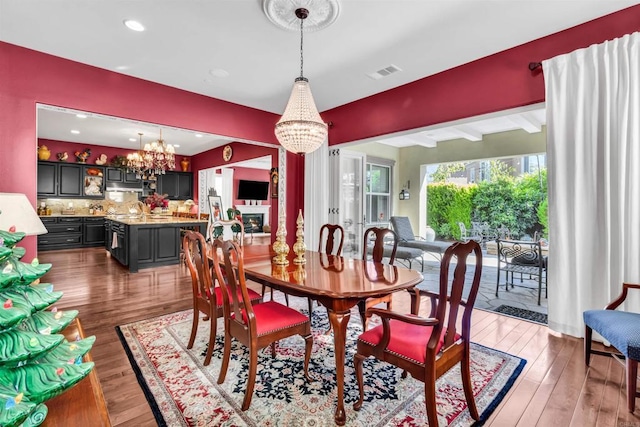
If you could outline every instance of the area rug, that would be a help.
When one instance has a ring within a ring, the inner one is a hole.
[[[493,311],[503,314],[527,320],[547,325],[548,321],[548,317],[547,314],[542,313],[526,309],[524,309],[506,305],[501,305]]]
[[[278,342],[275,360],[269,348],[260,351],[255,390],[250,408],[244,412],[240,409],[247,381],[248,351],[235,341],[225,383],[217,385],[223,345],[223,327],[220,323],[213,357],[209,366],[202,366],[207,346],[208,322],[201,321],[195,345],[191,350],[186,349],[192,321],[192,310],[176,313],[117,327],[118,333],[159,424],[165,426],[332,426],[336,399],[333,336],[324,334],[329,325],[325,309],[315,309],[312,318],[314,345],[309,369],[314,381],[308,382],[303,375],[304,340],[297,336]],[[352,316],[348,328],[347,351],[345,363],[345,404],[348,426],[422,426],[427,425],[423,384],[410,377],[401,379],[402,371],[389,365],[369,359],[364,363],[365,401],[359,413],[353,410],[352,405],[357,399],[358,392],[352,361],[357,337],[361,332],[359,316]],[[526,363],[524,359],[472,343],[472,380],[482,424],[501,402]],[[466,426],[475,424],[467,409],[458,364],[437,381],[439,425]]]

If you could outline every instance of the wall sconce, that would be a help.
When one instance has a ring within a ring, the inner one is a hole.
[[[410,187],[410,181],[407,181],[407,185],[404,187],[403,188],[399,194],[399,199],[402,200],[409,200],[410,198],[410,192],[408,191]],[[405,188],[406,186],[406,190]]]

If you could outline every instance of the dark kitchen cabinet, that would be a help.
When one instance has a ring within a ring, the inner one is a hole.
[[[37,174],[37,188],[38,196],[57,196],[57,164],[46,162],[38,162]]]
[[[58,164],[58,191],[57,196],[62,197],[75,197],[79,198],[83,196],[83,180],[82,165],[72,164]]]
[[[39,217],[47,229],[48,233],[43,235],[38,236],[38,250],[41,251],[87,247],[102,246],[105,242],[105,237],[104,218],[98,217],[64,216],[50,217]]]
[[[106,168],[106,177],[107,187],[109,183],[112,183],[142,184],[141,178],[138,178],[136,174],[122,169],[116,168]]]
[[[184,200],[193,198],[193,174],[190,172],[166,172],[166,174],[159,176],[158,183],[158,192],[161,194],[167,194],[167,198],[171,200]]]
[[[100,218],[91,218],[87,217],[84,218],[83,241],[83,246],[100,246],[104,244],[105,236],[104,219]]]
[[[38,161],[37,193],[39,198],[46,198],[50,197],[63,198],[79,198],[100,199],[104,199],[104,168],[99,166],[67,163],[61,162],[52,162]]]

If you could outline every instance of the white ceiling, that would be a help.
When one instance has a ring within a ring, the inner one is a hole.
[[[261,0],[172,1],[168,0],[0,0],[0,40],[102,68],[275,113],[282,113],[294,79],[299,73],[299,34],[281,29],[271,23],[263,13]],[[304,54],[305,74],[309,79],[318,108],[322,111],[396,87],[636,4],[633,0],[342,0],[338,19],[329,28],[305,34]],[[382,79],[374,80],[366,75],[393,64],[402,70]],[[123,25],[123,19],[136,19],[146,26],[146,32],[133,32]],[[312,8],[319,0],[289,0]],[[228,71],[228,77],[215,77],[210,71],[217,69]]]

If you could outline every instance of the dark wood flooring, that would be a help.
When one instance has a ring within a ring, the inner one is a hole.
[[[56,305],[61,309],[77,309],[86,334],[97,336],[92,355],[105,397],[111,422],[115,426],[154,426],[155,421],[115,331],[115,326],[143,319],[190,308],[191,300],[190,276],[184,266],[161,267],[131,274],[108,256],[102,248],[41,252],[39,261],[53,263],[53,268],[42,280],[54,284],[56,290],[64,292],[64,296]],[[640,408],[634,414],[627,413],[623,367],[609,358],[593,355],[591,369],[585,369],[582,340],[553,333],[547,327],[476,309],[473,316],[473,341],[525,358],[528,362],[514,386],[486,424],[492,426],[601,426],[640,427]],[[403,293],[394,298],[394,309],[408,311],[409,304],[408,297]],[[421,311],[425,312],[429,302],[425,302]]]

